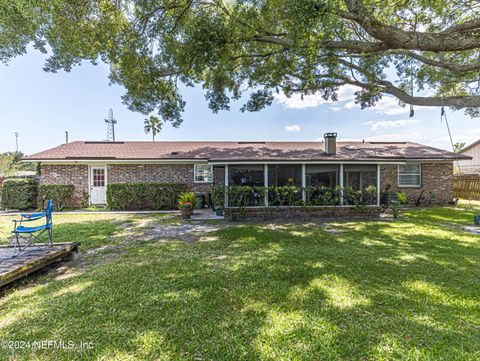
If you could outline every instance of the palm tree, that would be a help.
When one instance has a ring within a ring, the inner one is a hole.
[[[155,136],[159,133],[160,133],[162,129],[163,123],[158,117],[154,116],[150,116],[149,118],[145,119],[144,125],[144,129],[146,134],[152,133],[152,136],[154,142],[155,140]]]

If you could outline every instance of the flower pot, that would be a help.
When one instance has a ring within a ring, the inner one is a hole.
[[[180,209],[181,217],[184,219],[189,219],[191,216],[193,212],[193,209],[191,208],[182,208]]]

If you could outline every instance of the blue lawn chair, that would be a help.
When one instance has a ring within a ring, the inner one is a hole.
[[[53,225],[52,221],[53,205],[52,200],[48,200],[47,206],[45,212],[26,214],[21,214],[21,220],[14,220],[14,229],[12,232],[15,236],[14,255],[11,257],[15,257],[29,246],[34,245],[38,247],[34,242],[39,242],[44,243],[47,248],[47,253],[49,247],[52,247],[52,229]],[[45,224],[37,226],[30,227],[22,225],[23,222],[28,222],[40,220],[40,219],[45,218]],[[47,233],[47,241],[41,241],[40,236],[45,233]],[[24,244],[20,244],[20,240],[25,240]]]

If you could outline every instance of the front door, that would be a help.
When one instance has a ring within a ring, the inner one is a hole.
[[[106,204],[106,167],[91,167],[91,178],[90,187],[91,185],[90,194],[91,204],[96,205],[101,205]]]

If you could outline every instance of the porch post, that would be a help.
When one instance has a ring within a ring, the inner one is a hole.
[[[306,167],[305,163],[302,163],[302,200],[305,204],[306,200]]]
[[[224,183],[225,187],[224,196],[224,207],[227,208],[228,208],[228,194],[227,190],[229,177],[228,167],[229,167],[227,163],[225,166]]]
[[[380,164],[377,164],[377,206],[380,206],[380,186],[381,188],[380,179]]]
[[[340,204],[341,206],[344,205],[344,193],[343,189],[344,185],[344,176],[343,163],[340,163],[340,168],[339,173],[340,171],[339,178],[339,184],[342,189],[341,192],[341,200]]]
[[[264,203],[267,208],[268,206],[268,164],[264,164],[264,186],[265,190],[264,195]]]

